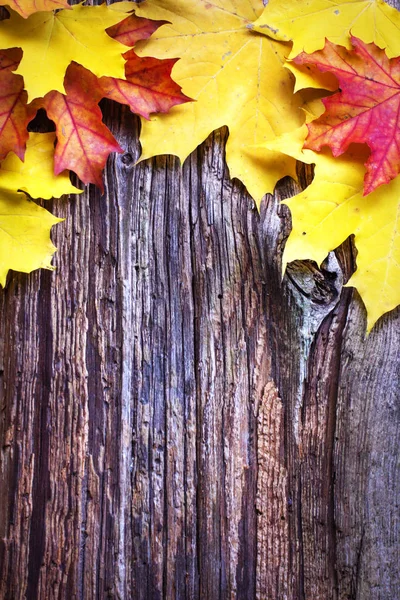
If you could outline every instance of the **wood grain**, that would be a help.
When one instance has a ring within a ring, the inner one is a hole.
[[[81,196],[52,202],[52,210],[66,221],[54,229],[53,239],[58,247],[55,273],[12,274],[0,297],[0,599],[125,599],[396,600],[399,588],[399,482],[398,451],[400,437],[399,366],[400,310],[385,315],[365,339],[365,311],[356,292],[342,286],[354,268],[354,250],[349,240],[318,269],[313,263],[293,263],[282,281],[279,260],[290,226],[290,215],[279,199],[292,195],[310,180],[310,173],[301,173],[299,186],[287,178],[262,203],[260,215],[240,182],[230,181],[224,159],[225,129],[214,133],[181,167],[173,157],[162,157],[134,165],[139,153],[137,119],[122,107],[105,102],[106,120],[126,152],[108,161],[105,196],[90,186]]]

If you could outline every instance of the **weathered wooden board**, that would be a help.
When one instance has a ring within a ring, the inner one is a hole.
[[[11,276],[7,289],[0,292],[0,599],[143,599],[397,600],[400,588],[399,519],[400,488],[398,454],[400,435],[399,359],[400,311],[384,316],[366,340],[365,311],[356,293],[342,286],[355,266],[352,245],[348,242],[319,269],[311,263],[293,264],[282,282],[279,260],[290,225],[289,213],[278,201],[299,189],[290,179],[282,182],[275,196],[263,201],[260,216],[240,183],[230,181],[224,160],[225,130],[214,133],[181,167],[171,156],[133,165],[139,153],[136,117],[112,103],[105,105],[107,120],[126,152],[108,162],[105,196],[92,188],[79,197],[53,202],[54,213],[67,220],[54,230],[57,271]]]

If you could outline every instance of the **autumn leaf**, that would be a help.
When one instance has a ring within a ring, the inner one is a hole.
[[[366,197],[362,196],[362,182],[364,171],[361,164],[354,163],[353,157],[333,160],[325,155],[318,165],[313,183],[304,192],[285,202],[292,212],[293,228],[285,249],[284,260],[289,261],[297,259],[314,259],[319,265],[329,252],[339,246],[349,235],[354,234],[357,251],[357,271],[347,284],[356,286],[367,309],[367,326],[369,331],[380,316],[396,307],[400,302],[399,280],[400,272],[400,239],[399,235],[400,217],[399,211],[400,189],[400,181],[399,177],[392,181],[383,192],[381,188]]]
[[[381,315],[391,310],[400,304],[399,282],[400,270],[399,266],[400,256],[400,178],[396,177],[389,185],[384,197],[367,198],[373,203],[364,208],[365,212],[370,210],[368,219],[364,219],[363,227],[359,227],[356,236],[358,252],[357,259],[357,269],[346,285],[356,287],[367,308],[367,330],[370,331],[374,324]],[[379,189],[370,196],[383,194]],[[376,201],[380,202],[380,208]]]
[[[139,58],[131,49],[120,57],[124,65],[124,78],[106,77],[97,78],[93,73],[73,61],[69,66],[65,75],[63,89],[66,94],[53,90],[46,95],[44,100],[36,99],[27,107],[22,77],[11,73],[9,69],[18,67],[17,59],[21,59],[21,50],[13,49],[0,52],[0,83],[3,82],[4,98],[0,98],[0,126],[4,128],[4,135],[0,140],[1,159],[12,149],[22,158],[27,137],[26,127],[38,108],[45,108],[50,118],[55,122],[58,141],[55,158],[55,170],[57,174],[66,169],[74,170],[85,183],[94,183],[102,189],[102,171],[110,152],[122,152],[121,148],[103,122],[101,112],[97,104],[101,98],[106,97],[128,105],[132,111],[146,118],[154,111],[165,112],[175,105],[189,100],[169,75],[175,60],[169,59],[163,61],[151,58]],[[104,36],[112,41],[110,35],[123,39],[131,46],[140,37],[148,37],[163,21],[151,21],[131,15],[121,21],[121,15],[126,15],[127,3],[123,3],[121,11],[110,6],[100,19],[101,28],[106,22],[119,20],[115,26],[108,28],[108,35],[103,31]],[[87,19],[83,6],[74,11],[77,22],[84,16],[83,23],[86,27],[96,22],[95,17]],[[127,47],[116,42],[119,52]],[[80,31],[81,24],[74,25],[74,31]]]
[[[128,105],[134,113],[148,119],[150,114],[154,112],[167,112],[172,106],[184,103],[191,99],[182,94],[180,86],[171,79],[171,71],[177,59],[168,59],[162,60],[149,57],[138,57],[132,49],[122,55],[126,59],[125,70],[125,79],[103,77],[99,80],[104,96],[117,102]],[[108,35],[128,46],[134,46],[137,42],[149,38],[161,25],[166,24],[166,20],[152,20],[132,14],[116,25],[107,29]]]
[[[22,56],[22,50],[19,48],[12,48],[4,50],[0,50],[0,71],[6,69],[13,71],[17,68],[21,60]]]
[[[9,192],[20,190],[26,192],[33,198],[39,198],[48,199],[66,194],[80,194],[81,190],[72,185],[69,178],[69,173],[65,171],[56,176],[54,172],[54,151],[55,133],[30,133],[23,163],[14,153],[9,153],[6,159],[0,164],[0,189]]]
[[[0,0],[0,6],[6,5],[21,15],[22,17],[27,18],[32,14],[39,11],[50,11],[63,8],[67,9],[71,8],[68,3],[68,0]]]
[[[46,110],[47,114],[54,122],[56,126],[57,144],[55,154],[55,174],[59,173],[66,169],[74,171],[84,183],[93,183],[103,190],[102,171],[110,152],[122,152],[121,148],[107,127],[102,121],[102,115],[98,102],[102,95],[100,86],[96,77],[79,65],[73,63],[68,69],[65,81],[66,96],[54,90],[46,95],[42,104]]]
[[[400,273],[400,238],[399,234],[400,216],[400,176],[393,180],[387,185],[379,188],[367,196],[363,196],[364,156],[357,147],[337,158],[332,157],[328,150],[318,153],[302,148],[307,132],[305,125],[268,144],[274,149],[287,152],[297,159],[309,164],[315,163],[315,173],[313,181],[303,192],[285,201],[291,211],[293,228],[285,247],[283,258],[283,266],[294,260],[309,259],[314,260],[320,265],[329,253],[340,245],[349,235],[354,234],[357,251],[357,270],[347,284],[356,287],[367,309],[367,327],[369,331],[380,316],[396,307],[400,302],[400,288],[398,284]]]
[[[161,58],[180,58],[173,70],[173,79],[181,86],[184,93],[196,101],[173,108],[167,115],[155,115],[150,122],[142,122],[141,142],[143,151],[142,159],[159,154],[173,153],[183,161],[214,130],[223,126],[229,126],[229,137],[226,150],[227,161],[231,176],[242,180],[252,196],[259,201],[266,191],[272,192],[277,181],[286,174],[295,175],[295,162],[286,156],[255,146],[301,124],[303,117],[298,107],[298,98],[293,96],[293,78],[284,65],[289,48],[264,36],[254,35],[248,28],[263,10],[260,0],[222,0],[213,4],[205,0],[158,0],[137,5],[136,14],[152,19],[170,21],[154,33],[150,40],[135,47],[140,55]]]
[[[0,188],[0,285],[5,286],[7,274],[10,269],[27,273],[39,268],[54,269],[51,265],[51,259],[56,249],[50,239],[49,234],[52,226],[61,221],[46,210],[28,199],[22,192],[8,191]]]
[[[173,106],[187,102],[189,98],[182,94],[180,86],[171,79],[171,70],[177,60],[169,59],[162,60],[149,57],[138,57],[132,49],[123,55],[127,61],[125,67],[125,80],[103,77],[98,80],[103,96],[130,107],[131,111],[147,119],[153,112],[166,113]]]
[[[120,22],[106,30],[107,34],[122,44],[132,47],[139,41],[149,38],[160,26],[167,22],[164,20],[150,20],[145,18],[139,17],[135,14],[131,14]]]
[[[24,82],[22,77],[15,74],[7,68],[3,68],[0,72],[0,161],[11,151],[15,152],[22,160],[24,155],[26,142],[28,138],[27,125],[34,116],[36,111],[33,106],[27,106],[27,95],[24,89]]]
[[[334,156],[338,156],[344,152],[351,143],[367,143],[371,150],[371,154],[366,163],[367,172],[365,178],[364,194],[368,194],[381,185],[395,178],[400,171],[400,58],[388,59],[384,51],[371,44],[367,44],[353,37],[352,41],[354,48],[350,51],[327,41],[324,49],[309,55],[303,53],[293,60],[298,64],[313,64],[321,71],[333,73],[338,79],[341,91],[323,100],[326,111],[320,118],[309,124],[309,134],[306,141],[306,147],[318,151],[325,145],[330,147]]]
[[[293,47],[290,55],[290,59],[303,51],[309,53],[322,49],[326,39],[350,49],[350,29],[352,34],[367,43],[373,42],[381,48],[385,48],[388,58],[400,55],[400,12],[387,4],[382,0],[307,0],[269,0],[268,4],[260,17],[254,24],[256,30],[275,39],[287,42],[293,40]]]
[[[11,152],[0,166],[0,285],[5,286],[7,274],[10,269],[27,273],[39,268],[53,269],[51,259],[56,249],[50,239],[50,231],[52,226],[62,221],[34,202],[29,200],[21,190],[33,197],[47,198],[58,197],[64,194],[82,193],[70,183],[69,175],[65,172],[55,177],[53,170],[55,133],[40,134],[30,133],[24,163]]]
[[[293,61],[288,61],[286,64],[286,68],[294,75],[295,79],[294,93],[298,92],[307,88],[331,91],[336,91],[338,88],[338,82],[336,77],[332,74],[328,72],[324,73],[320,71],[313,65],[304,64],[304,65],[294,63]]]
[[[165,111],[175,104],[188,101],[179,88],[171,79],[169,75],[174,61],[168,60],[164,61],[148,58],[139,58],[130,52],[131,56],[126,64],[126,80],[105,77],[98,79],[89,71],[73,62],[68,69],[65,80],[66,95],[51,91],[38,105],[45,108],[50,119],[54,120],[58,140],[55,156],[55,173],[68,169],[75,171],[84,183],[93,183],[103,189],[102,172],[110,152],[122,152],[121,148],[109,130],[102,121],[102,114],[98,104],[101,98],[106,97],[130,106],[132,111],[147,118],[152,111]]]
[[[17,71],[24,78],[25,88],[30,99],[42,97],[48,92],[54,90],[64,93],[63,81],[67,67],[74,60],[98,76],[124,77],[124,60],[121,54],[127,47],[109,36],[104,30],[120,21],[132,7],[131,2],[120,2],[115,9],[104,4],[99,6],[84,6],[80,4],[73,6],[71,10],[61,10],[57,12],[36,12],[26,19],[13,12],[10,19],[0,22],[0,48],[22,47],[23,56]]]
[[[23,78],[11,72],[17,68],[22,56],[22,51],[18,48],[12,48],[0,51],[0,162],[11,151],[15,152],[22,160],[24,155],[26,142],[28,135],[26,128],[29,122],[35,115],[35,108],[31,106],[27,106],[27,95],[24,89]]]
[[[36,12],[43,11],[50,11],[58,9],[69,9],[72,7],[68,5],[68,0],[0,0],[0,6],[7,6],[25,18]]]

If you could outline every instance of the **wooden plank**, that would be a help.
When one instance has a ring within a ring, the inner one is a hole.
[[[54,230],[56,273],[12,274],[7,288],[0,293],[0,598],[116,598],[326,600],[395,598],[399,587],[399,538],[399,310],[384,317],[365,340],[365,312],[356,293],[341,287],[354,267],[354,251],[349,241],[319,269],[311,263],[293,264],[281,282],[280,257],[290,225],[289,211],[278,202],[300,188],[288,179],[281,183],[274,198],[268,195],[258,214],[241,184],[230,181],[223,157],[227,131],[215,132],[181,168],[173,157],[133,164],[138,156],[137,121],[126,109],[105,103],[106,119],[126,152],[108,162],[104,197],[91,187],[79,197],[53,202],[53,211],[67,220]],[[300,185],[311,179],[305,172]]]

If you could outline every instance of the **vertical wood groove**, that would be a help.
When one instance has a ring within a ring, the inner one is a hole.
[[[281,280],[281,255],[290,226],[288,210],[278,201],[299,191],[299,185],[286,178],[262,204],[259,216],[241,183],[229,180],[224,154],[227,129],[216,132],[181,167],[173,156],[134,164],[138,154],[138,121],[127,109],[104,102],[105,117],[126,153],[109,159],[104,197],[91,187],[80,196],[53,202],[54,213],[67,219],[52,233],[58,248],[55,273],[11,274],[8,287],[0,292],[0,599],[230,600],[375,600],[395,598],[399,587],[399,482],[397,461],[400,432],[399,372],[400,310],[384,317],[365,339],[365,312],[356,293],[342,288],[354,265],[354,250],[349,240],[319,268],[309,261],[289,265],[287,277]],[[307,169],[300,179],[304,186],[310,175]]]

